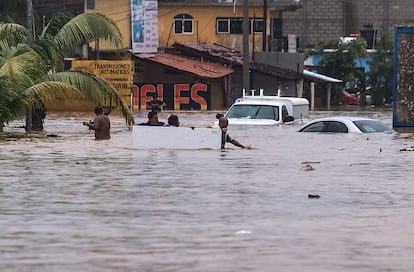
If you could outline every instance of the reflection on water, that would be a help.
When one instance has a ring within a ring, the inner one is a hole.
[[[90,113],[50,113],[45,125],[48,134],[56,137],[9,138],[0,142],[0,230],[0,267],[2,271],[303,271],[412,271],[414,267],[413,255],[414,249],[414,217],[413,152],[399,152],[401,148],[413,145],[412,138],[388,135],[344,135],[298,134],[296,126],[270,127],[230,127],[231,135],[244,144],[251,144],[256,149],[244,150],[231,146],[225,150],[138,150],[131,147],[131,132],[120,117],[112,116],[112,139],[108,141],[93,141],[93,132],[82,126],[82,121],[94,118]],[[214,123],[215,113],[184,112],[178,113],[182,126],[204,126]],[[352,112],[380,119],[391,125],[391,112]],[[20,123],[9,125],[6,131],[21,132]],[[144,121],[146,113],[136,113],[136,122]],[[312,117],[335,114],[331,112],[315,112]],[[163,111],[159,119],[166,120],[168,113]],[[321,198],[308,198],[308,194],[318,194]],[[306,171],[305,165],[311,165],[313,170]]]

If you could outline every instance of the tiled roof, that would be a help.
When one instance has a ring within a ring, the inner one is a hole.
[[[158,52],[154,54],[136,54],[135,56],[144,60],[152,62],[161,64],[169,67],[173,69],[191,73],[200,77],[205,78],[221,78],[226,76],[234,72],[233,69],[228,68],[218,63],[204,62],[187,58],[179,55]]]

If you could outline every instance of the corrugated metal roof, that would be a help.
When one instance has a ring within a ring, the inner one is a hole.
[[[225,62],[228,64],[234,64],[243,65],[243,55],[240,51],[230,47],[219,44],[211,43],[177,43],[173,44],[175,49],[198,56],[207,57],[215,61]]]
[[[243,53],[233,48],[218,44],[200,43],[175,43],[174,48],[182,52],[195,56],[203,58],[233,66],[234,65],[243,66]],[[266,64],[250,61],[250,69],[256,71],[284,79],[298,79],[302,77],[300,73],[291,70],[273,66]]]
[[[187,58],[182,56],[166,53],[162,53],[158,53],[150,54],[135,54],[136,57],[149,61],[161,64],[169,67],[173,69],[186,72],[191,73],[200,77],[205,78],[221,78],[226,76],[234,72],[234,70],[226,67],[218,63],[204,62]]]

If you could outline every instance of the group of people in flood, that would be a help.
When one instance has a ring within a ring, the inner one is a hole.
[[[149,113],[148,111],[148,118],[147,122],[143,122],[138,124],[138,125],[151,126],[168,126],[179,127],[179,120],[177,115],[170,115],[168,118],[167,124],[164,122],[159,121],[158,116],[158,112],[154,111],[150,111]]]
[[[151,126],[166,126],[179,127],[179,120],[177,115],[170,115],[168,118],[167,124],[164,122],[159,121],[158,117],[158,113],[167,105],[164,101],[160,100],[156,95],[154,95],[152,100],[151,101],[147,103],[147,109],[149,109],[147,122],[143,122],[138,124],[138,125]]]
[[[159,100],[157,96],[154,96],[152,101],[148,102],[148,107],[150,110],[148,113],[148,120],[137,125],[146,126],[162,126],[179,127],[180,125],[179,119],[177,115],[171,114],[168,118],[167,123],[159,121],[158,114],[164,106],[166,106],[165,102]],[[83,125],[88,126],[89,129],[94,130],[96,140],[106,140],[110,139],[110,121],[108,117],[104,112],[102,106],[97,106],[95,109],[96,116],[93,122],[83,122]],[[222,115],[217,115],[216,118],[219,119],[219,126],[221,129],[222,134],[221,141],[221,148],[224,149],[226,143],[230,143],[238,147],[243,148],[250,148],[243,145],[239,142],[231,137],[228,132],[228,119]]]

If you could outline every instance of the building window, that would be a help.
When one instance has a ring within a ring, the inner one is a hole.
[[[264,31],[265,27],[265,23],[263,18],[255,18],[250,21],[253,28],[255,34],[262,34]]]
[[[86,7],[88,10],[94,10],[95,8],[95,0],[87,0]]]
[[[230,19],[230,34],[243,34],[243,19],[241,18],[232,18],[234,19]]]
[[[181,14],[174,17],[174,33],[177,34],[193,34],[193,18],[191,15],[185,14]]]
[[[230,23],[228,19],[217,19],[217,33],[219,34],[226,33],[230,33],[230,27],[229,29]]]
[[[243,18],[217,18],[216,21],[217,30],[217,34],[243,34],[243,27],[242,29],[243,22]],[[263,18],[249,18],[249,33],[252,34],[254,30],[255,35],[256,34],[262,34],[264,31],[265,24]]]

